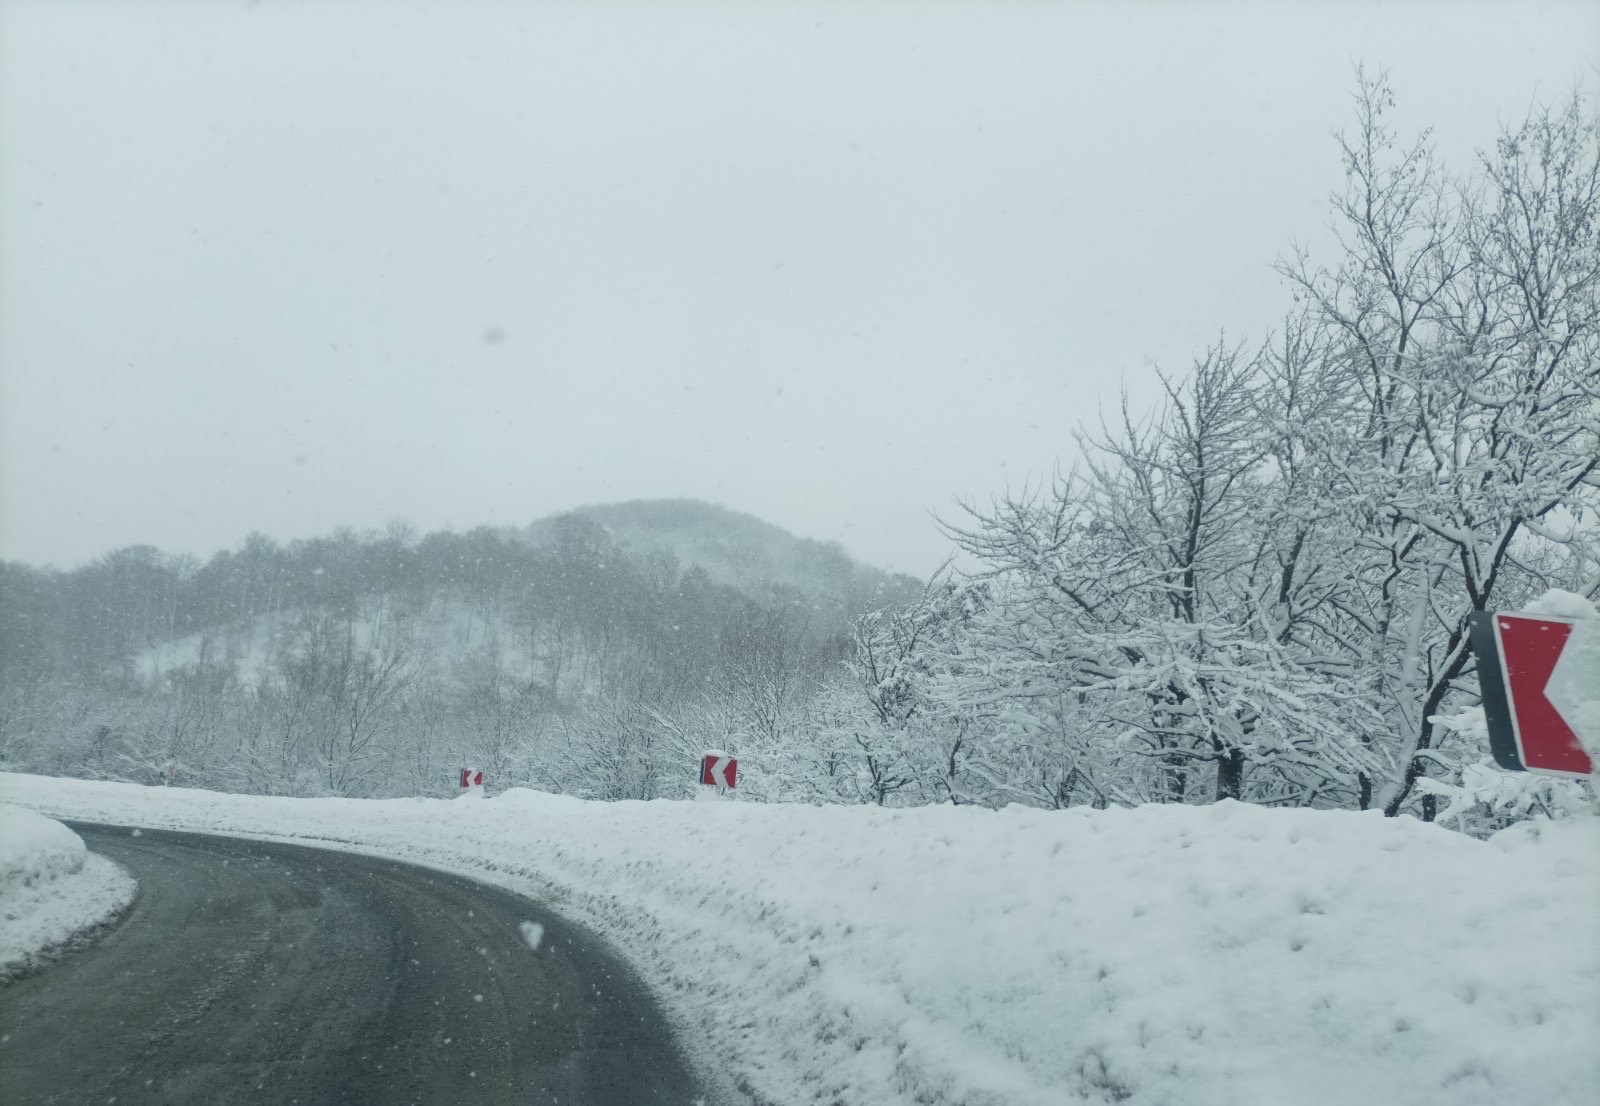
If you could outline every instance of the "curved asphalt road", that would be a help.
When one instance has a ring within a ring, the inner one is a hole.
[[[204,1103],[432,1103],[689,1104],[703,1095],[651,1000],[625,967],[591,938],[513,894],[417,867],[332,851],[201,835],[78,825],[90,848],[126,866],[140,883],[129,915],[90,948],[0,989],[0,1103]],[[531,951],[518,928],[527,919],[544,925],[541,947]]]

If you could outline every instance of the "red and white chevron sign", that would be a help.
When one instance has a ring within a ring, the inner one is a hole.
[[[484,779],[482,770],[462,768],[460,778],[460,787],[465,788],[483,785]]]
[[[720,753],[709,752],[704,755],[702,763],[701,784],[708,786],[716,786],[720,789],[734,789],[736,785],[737,769],[737,759]]]
[[[1492,752],[1501,768],[1570,777],[1588,777],[1596,768],[1584,745],[1600,746],[1600,713],[1592,704],[1600,676],[1594,640],[1584,632],[1582,645],[1578,625],[1570,618],[1515,612],[1482,612],[1471,616],[1470,629]]]

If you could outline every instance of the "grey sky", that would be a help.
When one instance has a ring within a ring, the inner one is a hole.
[[[1122,385],[1148,399],[1156,364],[1175,370],[1221,331],[1252,338],[1271,325],[1288,300],[1270,264],[1294,236],[1315,242],[1341,173],[1330,133],[1347,121],[1354,60],[1391,70],[1404,125],[1435,124],[1444,155],[1458,165],[1531,102],[1594,81],[1600,4],[783,5],[279,4],[0,5],[0,557],[72,565],[135,541],[205,556],[257,529],[283,540],[405,517],[422,529],[514,523],[586,502],[693,495],[748,511],[886,566],[925,574],[947,549],[927,513],[1071,463],[1071,429]]]

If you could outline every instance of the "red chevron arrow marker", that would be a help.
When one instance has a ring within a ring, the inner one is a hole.
[[[716,786],[719,791],[734,789],[736,785],[737,769],[737,759],[718,752],[707,752],[702,759],[701,784],[708,786]]]
[[[1565,776],[1587,777],[1595,770],[1583,739],[1593,747],[1600,743],[1600,733],[1580,732],[1595,724],[1595,710],[1583,701],[1600,687],[1600,672],[1580,672],[1592,662],[1570,648],[1576,626],[1572,620],[1542,615],[1485,612],[1472,617],[1471,634],[1493,754],[1502,768]]]

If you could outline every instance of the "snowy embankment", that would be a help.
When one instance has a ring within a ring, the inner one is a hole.
[[[0,802],[0,981],[24,971],[93,928],[113,918],[131,903],[137,884],[116,864],[87,850],[81,838],[64,825],[25,808]]]
[[[1592,1103],[1600,1068],[1600,818],[1522,827],[1485,842],[1410,820],[1337,812],[1275,811],[1235,804],[1103,811],[829,808],[728,803],[594,803],[520,790],[489,800],[295,800],[0,775],[0,796],[60,815],[125,824],[277,837],[394,856],[473,875],[529,894],[610,936],[673,1011],[687,1043],[762,1103],[1038,1105],[1088,1101],[1183,1106],[1403,1102],[1409,1104]]]

